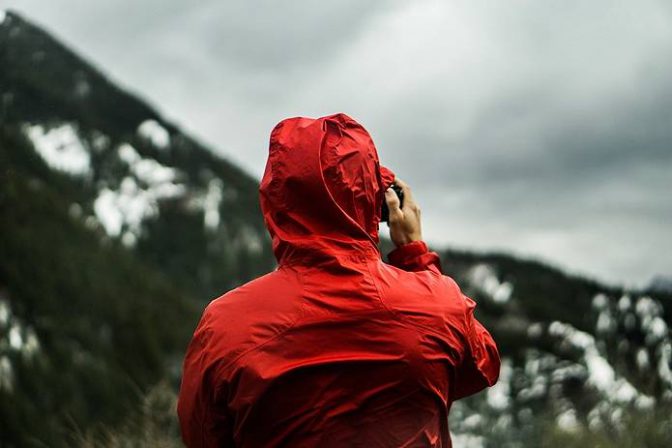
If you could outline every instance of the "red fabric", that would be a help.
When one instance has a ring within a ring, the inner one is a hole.
[[[189,447],[351,447],[450,447],[447,416],[451,402],[494,384],[499,374],[499,354],[491,336],[473,317],[474,302],[463,295],[454,281],[441,273],[439,257],[420,240],[400,247],[389,253],[390,265],[383,262],[377,247],[380,206],[395,174],[380,165],[374,144],[364,128],[348,116],[339,114],[317,119],[293,118],[282,121],[272,132],[267,166],[260,187],[261,206],[279,268],[229,292],[207,305],[186,353],[178,407],[183,439]]]
[[[442,273],[442,269],[439,257],[435,252],[430,252],[425,242],[421,241],[415,241],[397,248],[388,254],[388,261],[394,266],[407,271],[415,272],[429,269],[438,273]]]

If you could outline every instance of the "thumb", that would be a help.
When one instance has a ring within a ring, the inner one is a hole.
[[[400,202],[399,198],[394,190],[391,187],[386,190],[385,195],[385,199],[390,213],[394,212],[398,212],[400,209]]]

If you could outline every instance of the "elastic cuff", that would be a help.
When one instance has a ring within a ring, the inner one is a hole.
[[[423,254],[428,252],[428,246],[423,240],[417,240],[400,246],[395,249],[388,254],[388,261],[394,265],[401,264],[406,260]]]

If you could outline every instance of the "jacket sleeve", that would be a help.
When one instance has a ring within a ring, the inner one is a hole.
[[[466,349],[461,364],[457,366],[453,380],[451,398],[457,400],[478,392],[495,384],[499,376],[500,366],[500,356],[495,342],[490,334],[474,316],[475,302],[470,298],[460,294],[466,304],[465,313],[465,327]]]
[[[438,254],[429,250],[428,247],[424,241],[418,240],[398,247],[388,254],[388,262],[392,265],[403,270],[415,272],[426,270],[431,270],[438,273],[442,273],[441,263]]]
[[[451,385],[452,389],[451,398],[455,400],[471,395],[487,387],[494,385],[498,379],[500,366],[500,359],[496,343],[490,334],[474,316],[474,311],[476,304],[472,299],[462,294],[459,288],[452,279],[446,277],[451,284],[451,288],[455,288],[459,300],[464,300],[464,327],[465,352],[461,364],[456,367],[455,376]],[[442,274],[442,269],[440,259],[437,253],[428,250],[426,243],[422,241],[415,241],[404,245],[400,246],[388,254],[388,260],[390,264],[404,270],[413,272],[429,270]]]
[[[231,421],[225,405],[217,404],[216,395],[222,396],[222,386],[215,372],[215,364],[208,357],[208,344],[211,333],[204,327],[205,315],[189,344],[185,358],[177,408],[183,442],[188,447],[233,447],[234,443],[232,438]]]

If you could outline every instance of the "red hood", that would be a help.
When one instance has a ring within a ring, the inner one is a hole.
[[[260,187],[260,203],[265,222],[272,239],[275,256],[280,264],[304,264],[336,259],[357,254],[380,255],[377,245],[381,206],[385,190],[394,182],[394,173],[380,164],[375,146],[368,132],[351,117],[341,113],[315,119],[300,117],[284,119],[271,131],[268,160]]]

